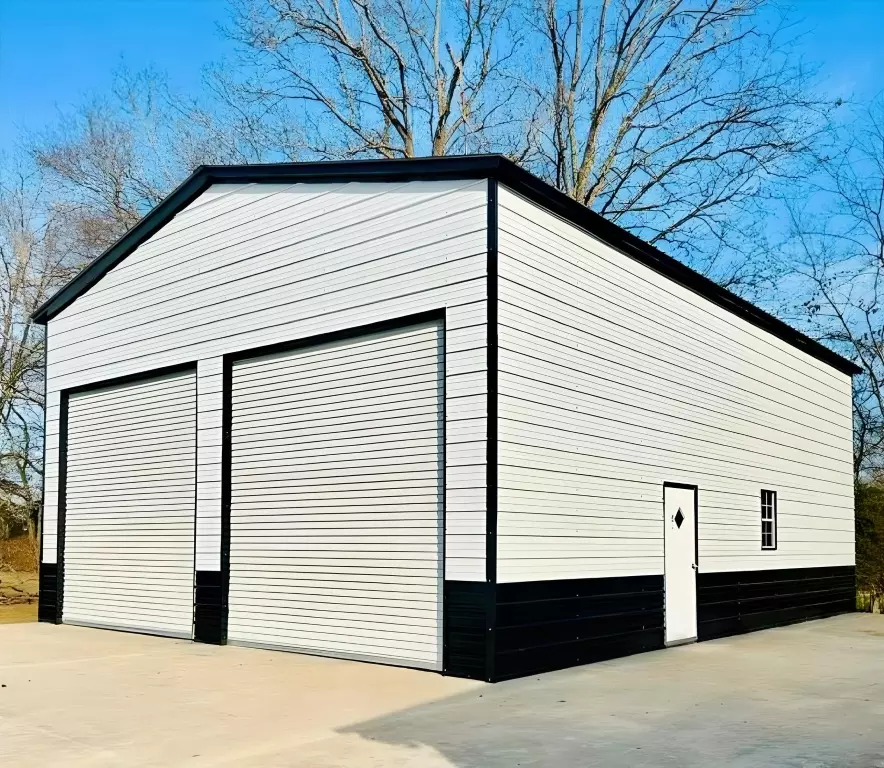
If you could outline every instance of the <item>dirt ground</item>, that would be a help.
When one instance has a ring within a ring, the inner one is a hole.
[[[37,602],[35,600],[29,603],[0,604],[0,625],[27,622],[37,622]]]
[[[16,623],[26,621],[36,621],[37,615],[38,575],[34,572],[20,572],[0,571],[0,624]]]
[[[32,621],[36,621],[37,615],[38,578],[36,562],[36,550],[32,541],[25,536],[7,540],[0,540],[0,624],[6,624]]]
[[[25,536],[7,540],[0,540],[0,624],[7,624],[37,620],[38,576],[34,543]]]

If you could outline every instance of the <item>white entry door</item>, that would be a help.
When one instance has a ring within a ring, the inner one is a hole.
[[[697,565],[696,487],[691,486],[673,485],[664,485],[665,569],[665,644],[672,645],[696,640],[697,634],[696,579]]]

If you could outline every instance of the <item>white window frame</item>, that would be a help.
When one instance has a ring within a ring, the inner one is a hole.
[[[761,550],[776,550],[778,542],[777,531],[777,491],[766,489],[761,489]],[[765,529],[769,523],[769,530]]]

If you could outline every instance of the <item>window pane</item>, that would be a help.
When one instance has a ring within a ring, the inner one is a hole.
[[[769,490],[761,490],[761,547],[764,549],[776,549],[776,492]]]

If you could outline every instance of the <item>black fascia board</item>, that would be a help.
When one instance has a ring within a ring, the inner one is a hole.
[[[34,322],[43,324],[63,310],[213,184],[440,180],[492,178],[610,246],[792,346],[846,374],[853,375],[863,372],[859,366],[784,322],[731,292],[579,203],[501,155],[465,155],[423,158],[358,160],[221,166],[201,166],[116,243],[92,262],[33,313]]]

